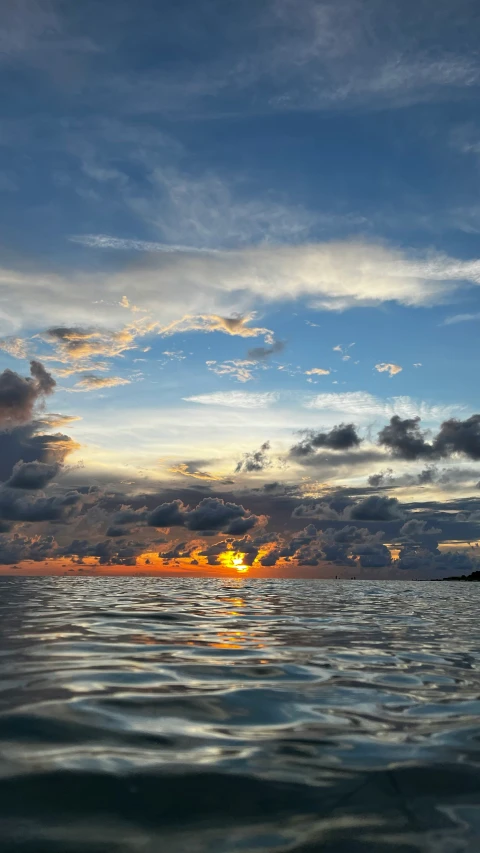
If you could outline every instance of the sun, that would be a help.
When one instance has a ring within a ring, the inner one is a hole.
[[[241,556],[237,556],[233,558],[233,565],[239,573],[244,573],[248,572],[248,566],[245,565],[243,561],[243,557]]]

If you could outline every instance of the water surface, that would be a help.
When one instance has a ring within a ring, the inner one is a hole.
[[[430,851],[434,853],[480,853],[480,584],[431,583],[103,578],[11,578],[0,579],[0,848],[3,853],[254,853],[337,853]]]

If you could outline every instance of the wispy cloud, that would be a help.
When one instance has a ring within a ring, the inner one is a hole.
[[[233,408],[247,409],[266,408],[277,401],[280,396],[274,392],[266,392],[260,393],[236,391],[230,391],[228,392],[216,392],[208,394],[198,395],[182,398],[187,402],[197,403],[208,406],[223,406]]]
[[[88,234],[84,235],[76,235],[69,237],[70,241],[92,248],[126,251],[153,252],[171,254],[200,254],[204,253],[211,254],[219,250],[211,248],[188,246],[175,244],[171,244],[126,238],[120,238],[99,234]]]
[[[101,390],[108,388],[130,384],[131,380],[122,377],[116,376],[101,377],[94,375],[84,375],[81,380],[77,382],[72,390],[79,391],[84,391]]]
[[[418,416],[427,422],[438,422],[466,409],[464,405],[435,405],[408,396],[390,397],[385,399],[379,398],[367,392],[358,391],[356,392],[334,393],[320,394],[306,400],[303,405],[307,408],[336,412],[363,420],[380,416],[388,418],[396,414],[404,418],[413,418]]]
[[[248,360],[236,359],[234,360],[228,360],[224,362],[219,362],[212,360],[206,362],[208,370],[219,376],[228,376],[233,379],[242,383],[250,381],[254,379],[253,369],[258,368],[258,363]]]
[[[160,328],[160,334],[166,336],[190,331],[213,332],[217,331],[222,332],[231,336],[239,336],[245,338],[257,337],[264,334],[268,343],[272,340],[273,332],[267,328],[259,327],[251,327],[247,324],[254,319],[255,314],[251,313],[246,316],[223,317],[214,314],[210,315],[186,315],[180,319],[173,322],[167,326]]]
[[[466,322],[480,320],[480,313],[466,313],[462,314],[459,314],[448,317],[443,321],[441,325],[445,326],[450,325]]]

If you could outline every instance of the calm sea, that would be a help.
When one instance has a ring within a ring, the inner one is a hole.
[[[0,580],[0,851],[30,853],[284,853],[363,853],[425,851],[436,853],[480,853],[480,584],[324,581],[70,578],[4,578]]]

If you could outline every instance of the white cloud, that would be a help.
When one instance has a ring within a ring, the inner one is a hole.
[[[339,241],[295,246],[267,246],[208,254],[149,254],[136,265],[129,263],[119,273],[73,273],[68,276],[44,272],[33,273],[13,270],[0,270],[0,333],[10,335],[22,327],[35,328],[68,324],[74,316],[77,324],[91,325],[93,303],[97,325],[116,330],[123,326],[125,309],[120,303],[124,295],[134,295],[137,310],[147,311],[153,323],[162,324],[164,331],[186,331],[194,321],[185,319],[185,305],[189,306],[189,317],[229,317],[248,314],[266,304],[303,299],[315,307],[331,310],[393,301],[405,305],[432,305],[448,301],[465,282],[480,283],[480,260],[462,261],[440,256],[411,259],[402,251],[355,241]],[[209,324],[202,320],[205,331]]]
[[[375,365],[375,370],[381,373],[386,372],[390,374],[390,378],[399,373],[404,369],[399,365],[392,363],[380,363]]]
[[[93,375],[84,375],[82,379],[76,383],[72,390],[79,391],[84,391],[101,390],[108,388],[130,384],[131,380],[117,376],[104,377],[100,377]]]
[[[74,242],[87,247],[101,249],[109,249],[125,251],[133,250],[135,251],[173,254],[178,253],[197,254],[208,253],[206,254],[214,253],[219,250],[213,249],[148,241],[124,238],[118,238],[106,235],[98,234],[88,234],[84,235],[74,235],[69,238],[71,242]]]
[[[406,396],[392,397],[381,399],[367,392],[359,391],[355,392],[321,394],[306,400],[303,405],[307,408],[335,412],[342,416],[364,421],[378,417],[389,418],[396,414],[404,418],[412,418],[418,416],[423,420],[429,422],[437,422],[465,410],[465,406],[455,405],[435,405]]]
[[[26,342],[20,338],[14,337],[11,337],[0,340],[0,350],[2,350],[14,358],[21,359],[28,359],[28,352]]]
[[[312,368],[312,369],[305,371],[305,375],[311,376],[312,375],[328,375],[330,374],[330,370],[321,368]]]
[[[459,323],[464,322],[480,320],[480,313],[465,313],[451,316],[446,318],[441,325],[450,325]]]
[[[253,380],[254,376],[252,370],[257,369],[259,366],[257,362],[246,360],[236,359],[218,363],[212,360],[207,362],[208,370],[220,376],[228,376],[242,383]]]
[[[278,400],[278,394],[274,392],[255,393],[236,391],[228,392],[217,392],[183,398],[185,402],[191,402],[198,403],[209,406],[224,406],[234,408],[266,408],[270,405]]]

